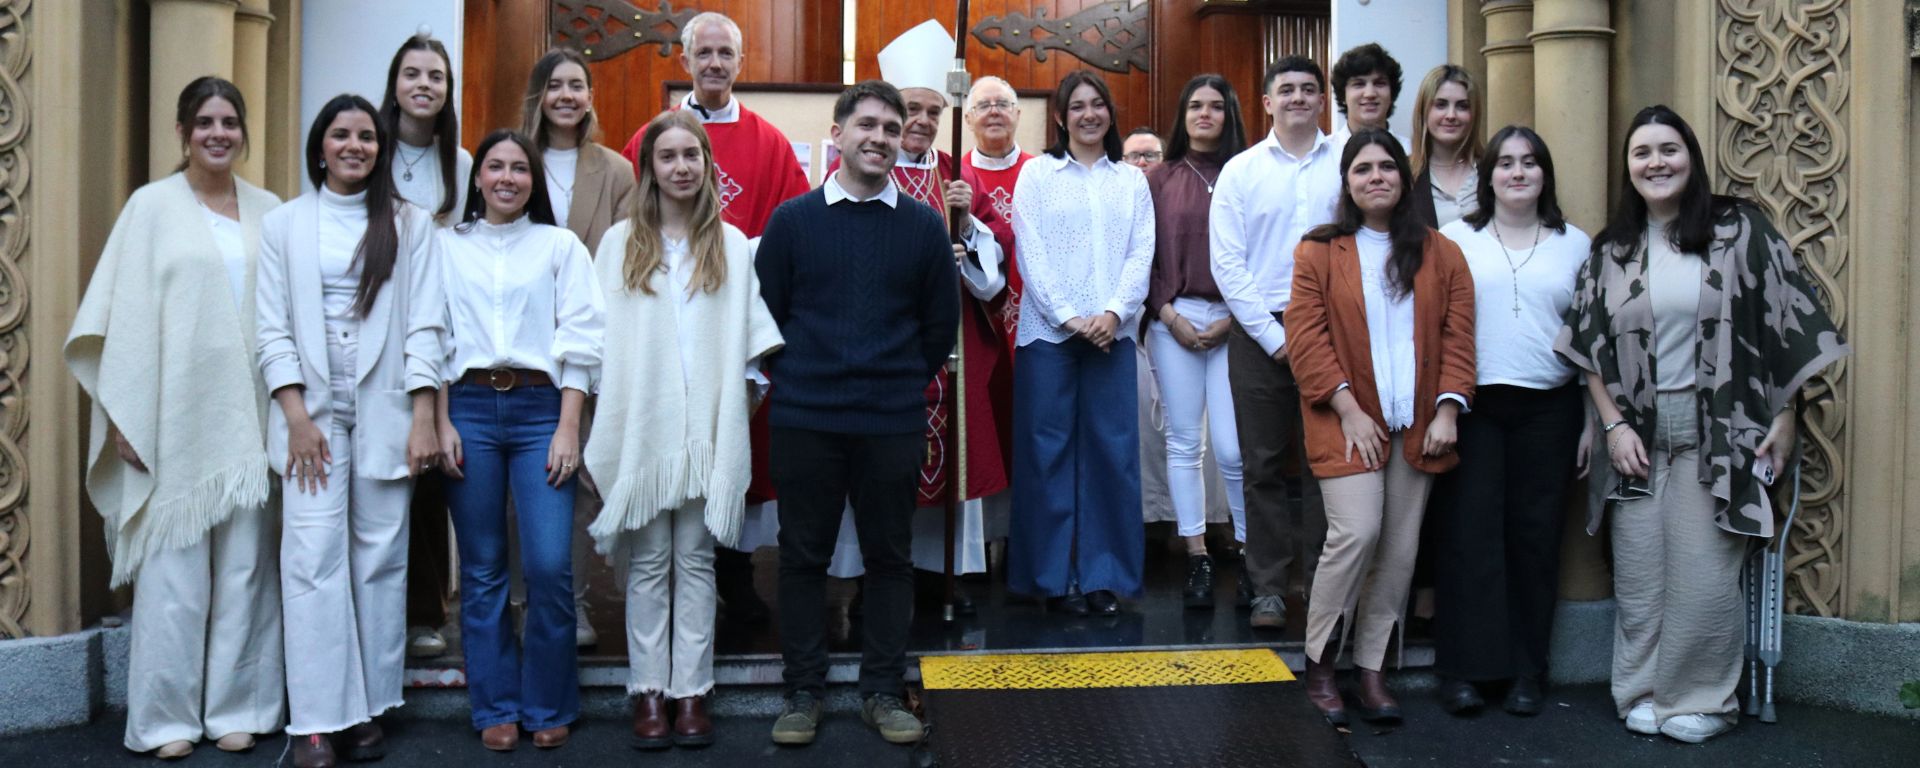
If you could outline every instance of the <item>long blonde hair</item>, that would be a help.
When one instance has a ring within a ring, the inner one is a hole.
[[[670,130],[679,129],[689,132],[699,141],[705,165],[688,224],[688,248],[694,264],[688,291],[717,292],[726,280],[725,246],[717,189],[717,173],[709,136],[697,119],[689,111],[674,109],[658,115],[645,126],[637,156],[638,182],[628,214],[630,229],[623,266],[624,283],[627,291],[655,295],[650,281],[655,273],[663,271],[664,240],[661,231],[662,221],[659,180],[655,176],[652,158],[660,137]]]
[[[1466,69],[1454,64],[1444,64],[1433,69],[1425,76],[1415,99],[1410,152],[1411,169],[1416,175],[1425,171],[1431,160],[1432,139],[1427,129],[1427,115],[1439,89],[1447,83],[1459,83],[1467,94],[1470,117],[1466,134],[1462,141],[1460,160],[1472,163],[1478,161],[1483,105],[1483,97],[1472,76]]]

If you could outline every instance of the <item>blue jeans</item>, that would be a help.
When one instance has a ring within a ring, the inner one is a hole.
[[[547,455],[560,415],[560,391],[552,386],[525,387],[499,393],[489,387],[456,383],[449,389],[449,417],[463,441],[465,479],[447,481],[447,492],[460,559],[462,645],[475,730],[515,721],[534,731],[570,724],[578,717],[579,701],[575,617],[570,556],[575,481],[571,478],[558,489],[547,485]],[[516,642],[508,606],[508,534],[506,497],[510,490],[516,511],[527,606],[523,638]]]
[[[1014,374],[1012,505],[1009,537],[1008,588],[1016,593],[1049,597],[1065,595],[1075,584],[1084,592],[1108,590],[1130,598],[1141,595],[1145,545],[1141,511],[1135,351],[1132,340],[1116,340],[1106,352],[1078,338],[1059,343],[1036,341],[1020,348]]]

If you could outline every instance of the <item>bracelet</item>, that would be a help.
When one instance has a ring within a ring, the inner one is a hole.
[[[1615,429],[1628,423],[1626,419],[1623,418],[1607,424],[1603,426],[1603,434],[1610,433]]]

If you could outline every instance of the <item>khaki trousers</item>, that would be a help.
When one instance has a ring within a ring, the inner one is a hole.
[[[267,734],[281,730],[286,714],[277,549],[278,515],[263,508],[239,509],[192,546],[152,553],[142,565],[135,587],[128,675],[128,715],[124,743],[129,750],[142,753],[175,741],[197,742],[236,733]]]
[[[1313,580],[1306,630],[1306,653],[1318,664],[1337,624],[1346,619],[1344,636],[1354,637],[1354,664],[1366,669],[1381,670],[1390,640],[1403,617],[1419,543],[1419,532],[1433,476],[1408,465],[1403,455],[1404,431],[1392,434],[1385,467],[1381,470],[1318,481],[1325,507],[1329,533]]]
[[[1736,690],[1741,674],[1746,611],[1740,588],[1741,568],[1749,540],[1715,525],[1715,499],[1698,480],[1699,445],[1693,392],[1658,393],[1654,444],[1649,452],[1652,468],[1651,496],[1615,503],[1611,523],[1617,613],[1612,666],[1612,693],[1621,718],[1639,701],[1652,701],[1657,722],[1676,715],[1730,713],[1737,710]]]

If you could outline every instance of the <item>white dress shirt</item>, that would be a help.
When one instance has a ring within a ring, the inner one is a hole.
[[[1226,162],[1217,180],[1209,214],[1210,267],[1217,285],[1235,320],[1271,357],[1286,343],[1285,331],[1274,315],[1285,310],[1290,299],[1296,247],[1308,229],[1334,220],[1341,184],[1339,166],[1342,144],[1324,133],[1317,135],[1313,146],[1304,157],[1293,157],[1270,131],[1265,139]]]
[[[1064,327],[1073,318],[1112,312],[1119,318],[1116,339],[1134,339],[1148,286],[1156,238],[1154,211],[1145,176],[1138,168],[1101,157],[1090,167],[1065,156],[1039,155],[1024,165],[1015,186],[1013,225],[1025,283],[1016,344],[1023,347],[1036,340],[1061,343],[1075,336]]]
[[[543,371],[560,387],[591,393],[596,389],[601,364],[604,311],[601,292],[585,246],[567,229],[536,224],[524,215],[513,222],[498,226],[479,219],[468,228],[440,230],[450,336],[448,363],[442,376],[451,383],[470,370],[517,368]]]
[[[549,148],[543,151],[543,160],[549,197],[556,226],[563,228],[568,227],[568,217],[574,193],[580,150],[576,148],[566,150]]]
[[[1474,278],[1476,317],[1476,373],[1478,385],[1509,385],[1545,390],[1565,385],[1574,378],[1575,369],[1554,351],[1554,343],[1573,299],[1579,270],[1587,259],[1591,242],[1588,235],[1570,223],[1562,233],[1543,228],[1537,248],[1503,249],[1491,226],[1478,231],[1463,220],[1446,225],[1439,231],[1459,246]]]
[[[1414,304],[1412,292],[1396,293],[1386,272],[1392,245],[1389,234],[1363,227],[1355,234],[1366,313],[1374,380],[1380,401],[1381,411],[1390,432],[1410,428],[1414,417],[1414,396],[1417,377],[1414,344]]]

